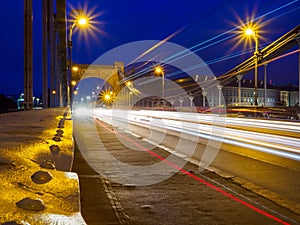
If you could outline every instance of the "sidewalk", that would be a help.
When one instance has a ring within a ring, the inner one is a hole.
[[[72,133],[72,121],[68,119],[66,108],[56,108],[54,109],[34,110],[18,112],[6,114],[0,114],[0,177],[1,181],[0,186],[0,224],[32,224],[36,225],[43,224],[86,224],[81,215],[80,209],[79,183],[77,174],[70,172],[72,166],[74,155]],[[57,125],[61,125],[59,129]]]
[[[93,170],[85,160],[79,150],[75,144],[75,154],[73,167],[72,171],[77,173],[79,177],[80,187],[81,208],[81,212],[83,217],[88,225],[119,225],[119,220],[116,215],[111,203],[112,199],[109,199],[108,194],[109,190],[106,190],[106,185],[103,177]]]

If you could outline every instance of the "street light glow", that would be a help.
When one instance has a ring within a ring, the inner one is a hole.
[[[164,85],[165,87],[164,80],[164,76],[165,76],[163,67],[161,65],[157,65],[156,67],[155,65],[154,72],[154,73],[158,75],[161,74],[162,78],[162,99],[164,99]]]
[[[87,25],[88,21],[86,17],[81,17],[77,19],[78,23],[80,26],[84,26]]]
[[[254,35],[255,34],[252,28],[248,28],[245,30],[245,34],[248,36]]]
[[[78,83],[74,80],[73,79],[71,83],[72,85],[73,86],[74,86]]]
[[[154,69],[155,74],[160,75],[158,74],[163,74],[163,68],[160,66],[156,66]]]
[[[110,90],[105,90],[101,92],[100,95],[100,100],[104,103],[108,105],[109,104],[113,102],[115,98],[114,92]]]
[[[107,102],[108,101],[111,99],[111,95],[109,94],[105,94],[104,98]]]

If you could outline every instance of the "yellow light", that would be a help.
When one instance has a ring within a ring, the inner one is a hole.
[[[132,82],[131,81],[127,81],[126,84],[126,86],[131,86],[132,84]]]
[[[109,90],[104,90],[106,91],[103,91],[100,93],[100,97],[101,101],[105,102],[103,103],[109,104],[113,102],[115,97],[114,94],[114,92]]]
[[[254,35],[254,32],[252,28],[248,28],[245,30],[245,34],[248,36]]]
[[[163,68],[160,66],[156,66],[154,69],[154,73],[157,74],[163,74]]]
[[[77,95],[78,93],[78,91],[76,89],[73,93],[75,94],[73,95]]]
[[[77,20],[79,25],[81,26],[85,26],[87,23],[87,19],[84,17],[80,17],[82,18],[78,18],[78,20]]]
[[[53,89],[52,94],[55,95],[56,93],[55,89],[54,91]]]
[[[76,66],[74,66],[73,65],[72,70],[76,72],[77,71],[80,69]]]
[[[72,85],[73,86],[74,86],[78,83],[74,80],[73,79],[71,83]]]

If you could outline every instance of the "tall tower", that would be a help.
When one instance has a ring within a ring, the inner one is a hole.
[[[48,91],[48,34],[48,25],[49,21],[48,14],[48,4],[49,6],[48,0],[44,0],[43,2],[42,0],[42,100],[44,109],[49,107],[48,104],[49,95],[50,93]]]
[[[27,109],[32,109],[33,103],[33,81],[32,62],[33,58],[32,51],[32,0],[24,0],[24,108]]]
[[[57,95],[57,101],[60,102],[60,106],[66,106],[67,104],[68,87],[67,76],[67,55],[66,49],[67,51],[66,34],[66,0],[57,0],[56,4],[57,10],[56,17],[57,39],[57,48],[56,53],[57,51],[57,58],[56,56],[57,61],[56,66],[57,66],[56,73],[57,80],[56,85],[59,90],[59,95]]]
[[[43,46],[43,68],[42,72],[43,80],[43,97],[44,107],[49,107],[66,106],[67,100],[67,82],[66,59],[66,0],[43,0],[43,40],[42,38]],[[48,85],[48,80],[50,81]]]

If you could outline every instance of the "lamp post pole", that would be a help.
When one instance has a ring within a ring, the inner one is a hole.
[[[75,20],[71,27],[69,31],[68,42],[67,41],[69,55],[68,62],[68,75],[69,73],[67,84],[68,85],[67,90],[68,90],[67,93],[67,105],[70,105],[71,103],[71,97],[72,99],[71,93],[72,87],[71,89],[72,72],[72,36],[74,27],[76,26],[77,20]]]
[[[164,104],[165,89],[164,91],[165,87],[164,89],[165,83],[164,78],[165,74],[164,73],[164,68],[163,70],[162,66],[159,65],[154,68],[154,73],[158,75],[161,74],[162,76],[162,99]]]
[[[72,77],[72,40],[73,30],[77,24],[81,26],[84,26],[88,24],[87,18],[79,14],[83,14],[81,12],[81,10],[76,10],[74,11],[78,11],[76,20],[75,20],[70,28],[69,33],[68,40],[67,44],[69,53],[68,64],[68,70],[69,78],[67,83],[68,87],[68,103],[67,103],[71,108],[72,94],[72,83],[71,85]]]
[[[164,70],[162,70],[162,99],[164,104],[165,91],[165,87],[164,74]]]
[[[255,78],[254,89],[254,100],[255,106],[258,106],[258,92],[257,88],[258,84],[258,66],[259,52],[258,47],[259,43],[258,42],[258,38],[256,33],[252,33],[254,34],[255,44],[255,53],[254,51],[255,59],[255,73],[254,80]]]
[[[254,29],[250,27],[244,31],[247,36],[252,36],[254,38],[255,42],[255,50],[254,54],[255,60],[254,77],[254,105],[257,106],[258,106],[258,92],[257,88],[258,84],[258,69],[259,51],[259,47],[258,32],[253,30]]]

